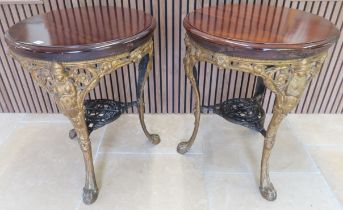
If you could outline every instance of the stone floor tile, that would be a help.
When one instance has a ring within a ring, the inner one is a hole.
[[[242,158],[241,152],[242,150],[237,146],[228,145],[224,144],[221,145],[212,143],[213,144],[206,144],[205,149],[204,161],[205,163],[204,168],[205,166],[205,173],[248,173],[249,169],[247,164]]]
[[[310,147],[309,150],[311,155],[329,184],[331,188],[336,195],[340,201],[343,206],[343,160],[343,147]]]
[[[248,128],[232,123],[217,115],[202,115],[201,117],[200,126],[196,141],[200,138],[204,141],[204,146],[214,142],[219,142],[224,144],[237,145],[244,145],[244,141],[251,140],[256,141],[256,139],[261,139],[262,135],[257,132]]]
[[[22,122],[34,123],[35,122],[70,122],[68,118],[62,114],[44,114],[38,113],[32,114],[33,113],[29,114],[25,114],[21,121]]]
[[[96,169],[99,175],[98,177],[100,189],[100,193],[97,202],[90,206],[81,204],[80,210],[89,209],[134,210],[197,210],[208,209],[201,163],[202,160],[196,155],[188,155],[184,156],[178,155],[159,155],[155,154],[149,155],[122,155],[102,153],[97,160],[96,165]]]
[[[99,198],[92,206],[86,206],[80,202],[84,178],[84,163],[77,141],[69,140],[68,132],[71,128],[70,122],[63,116],[58,114],[16,115],[0,114],[0,137],[5,136],[4,140],[0,141],[0,189],[5,189],[0,195],[0,209],[25,209],[29,206],[33,209],[118,209],[148,210],[183,209],[189,210],[214,209],[254,210],[283,209],[301,210],[314,209],[343,209],[339,201],[343,202],[343,173],[342,169],[343,145],[332,137],[342,136],[340,126],[342,117],[329,115],[289,115],[280,126],[270,164],[271,178],[278,192],[278,199],[274,202],[268,202],[261,197],[258,190],[258,182],[263,142],[263,137],[259,133],[231,123],[216,115],[202,115],[198,135],[190,153],[183,155],[176,154],[176,147],[180,140],[189,138],[193,130],[194,116],[190,114],[145,115],[148,128],[153,133],[160,134],[162,142],[155,146],[148,142],[140,126],[138,115],[124,115],[113,123],[92,133],[93,151],[96,161],[96,174],[100,190]],[[272,115],[266,115],[267,125]]]
[[[317,172],[318,170],[311,159],[308,153],[300,142],[296,140],[296,137],[290,133],[280,130],[276,138],[276,142],[272,151],[270,159],[270,170],[274,172]],[[257,142],[252,143],[247,142],[245,146],[240,147],[241,151],[240,151],[243,161],[247,163],[251,171],[258,175],[260,168],[260,163],[262,155],[263,147],[263,141]]]
[[[271,178],[278,193],[278,196],[276,200],[272,202],[263,199],[259,192],[257,182],[250,174],[242,174],[214,175],[206,176],[206,185],[207,187],[210,210],[248,210],[252,209],[257,210],[330,210],[337,210],[341,209],[335,197],[330,191],[322,176],[319,174],[303,173],[288,173],[284,174],[272,174]]]
[[[13,131],[17,126],[19,122],[24,116],[24,114],[0,113],[0,145],[5,142],[7,138]]]
[[[339,145],[343,146],[342,135],[343,137],[343,115],[315,114],[317,115],[292,115],[288,116],[289,120],[289,123],[296,132],[297,135],[302,142],[307,145]]]
[[[225,131],[223,128],[221,135],[211,134],[212,136],[208,135],[209,141],[204,141],[204,150],[207,157],[205,162],[213,166],[208,168],[214,172],[233,172],[232,168],[237,168],[236,172],[243,172],[247,167],[249,171],[259,175],[261,157],[263,148],[263,136],[256,132],[249,130],[242,132],[237,137],[234,133],[237,131],[226,128]],[[270,163],[270,170],[276,172],[297,172],[318,171],[304,147],[298,140],[295,131],[286,123],[282,123],[276,137],[276,142],[272,152]]]
[[[26,123],[22,123],[9,137],[8,141],[0,148],[0,188],[2,191],[0,194],[0,209],[19,210],[28,208],[37,210],[42,209],[67,209],[75,209],[80,201],[84,180],[84,164],[81,151],[77,142],[69,139],[68,136],[69,123],[36,123],[30,124]],[[104,131],[101,129],[92,134],[93,151],[96,151],[99,143]]]
[[[101,152],[119,153],[135,154],[160,153],[177,154],[176,147],[181,140],[188,140],[192,134],[194,123],[194,117],[191,115],[179,115],[175,114],[159,115],[145,115],[145,122],[150,133],[155,133],[160,135],[161,141],[159,145],[152,145],[148,140],[144,134],[140,124],[138,115],[134,115],[126,114],[128,115],[123,115],[117,120],[108,126],[105,134],[103,143],[100,149]],[[191,154],[202,153],[202,140],[199,138],[194,144],[192,148],[189,152]]]

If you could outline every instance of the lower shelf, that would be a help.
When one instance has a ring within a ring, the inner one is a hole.
[[[209,110],[221,116],[230,122],[244,126],[259,132],[264,136],[267,134],[264,128],[265,112],[259,102],[254,98],[236,98],[227,100],[219,104],[212,106],[203,106],[201,111]],[[86,112],[85,113],[86,122],[88,129],[89,134],[94,130],[114,121],[119,118],[119,116],[129,108],[137,105],[136,101],[134,102],[126,103],[105,99],[100,99],[96,100],[86,100],[84,104]],[[69,137],[72,139],[78,136],[73,128],[69,133]]]
[[[230,99],[223,102],[219,104],[212,106],[203,106],[201,111],[209,110],[221,116],[227,120],[233,123],[241,125],[257,131],[261,133],[264,137],[267,134],[264,128],[265,112],[259,102],[254,98],[233,98],[235,99]]]
[[[85,108],[85,113],[86,123],[88,130],[89,135],[93,130],[94,130],[104,126],[105,125],[114,121],[119,118],[119,116],[129,108],[137,105],[137,102],[124,103],[122,102],[105,99],[98,99],[96,100],[86,100],[84,104]],[[69,137],[72,139],[76,137],[77,135],[74,129],[72,129],[69,133]]]

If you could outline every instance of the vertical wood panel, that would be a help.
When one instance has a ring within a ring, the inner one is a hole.
[[[154,45],[155,55],[153,61],[153,71],[145,87],[144,94],[146,105],[146,112],[155,113],[191,113],[193,103],[191,87],[185,76],[182,60],[185,52],[185,47],[183,43],[185,30],[182,25],[182,21],[186,14],[195,9],[210,5],[222,4],[243,3],[267,4],[294,8],[321,16],[331,21],[342,31],[343,27],[343,1],[267,0],[148,0],[43,0],[41,4],[10,4],[0,5],[0,112],[50,112],[58,112],[56,105],[48,94],[35,84],[29,74],[22,69],[19,64],[6,54],[7,47],[4,41],[4,33],[13,24],[28,17],[54,10],[76,7],[103,5],[101,6],[119,6],[137,8],[151,14],[156,18],[157,26],[154,36]],[[343,65],[343,37],[342,35],[336,45],[331,49],[319,75],[308,86],[299,104],[293,112],[297,113],[343,113],[343,75],[342,71]],[[212,105],[232,97],[252,97],[255,88],[256,76],[228,69],[224,70],[210,64],[203,62],[196,64],[199,81],[199,87],[202,105]],[[107,98],[128,102],[136,99],[136,93],[138,72],[138,64],[131,64],[103,78],[98,85],[87,97],[92,99]],[[272,112],[275,96],[267,90],[263,102],[263,106],[268,112]],[[260,27],[274,26],[277,31],[274,17],[258,23]],[[247,11],[243,6],[241,12],[250,14],[270,11]],[[76,19],[85,18],[82,14],[73,14]],[[250,36],[263,36],[263,34],[256,34],[250,33]],[[85,30],[81,23],[79,30]],[[228,27],[211,25],[207,27]],[[136,112],[136,109],[131,109],[127,112]],[[94,30],[94,33],[99,33],[99,30]],[[106,23],[111,20],[102,20]],[[274,16],[270,13],[269,18]],[[62,19],[57,21],[66,21]]]

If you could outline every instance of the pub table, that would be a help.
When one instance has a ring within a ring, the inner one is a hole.
[[[144,132],[151,143],[156,144],[160,142],[159,135],[148,133],[144,121],[143,89],[152,67],[153,49],[152,35],[156,25],[153,17],[139,10],[116,7],[86,7],[84,8],[74,8],[50,12],[40,15],[31,17],[12,26],[7,32],[5,37],[10,53],[22,66],[25,70],[31,73],[32,77],[38,84],[52,95],[59,109],[72,123],[74,130],[70,130],[70,138],[78,136],[78,141],[84,157],[86,176],[83,192],[83,200],[85,204],[91,204],[97,199],[98,191],[94,172],[91,143],[89,136],[92,131],[118,118],[122,112],[133,106],[138,106],[139,118]],[[139,61],[139,66],[137,84],[137,101],[127,103],[105,99],[91,100],[84,100],[89,92],[98,84],[101,78],[124,66]]]
[[[183,23],[186,30],[185,44],[186,52],[184,59],[184,66],[186,74],[191,83],[195,104],[194,112],[195,118],[195,125],[191,138],[187,141],[179,143],[177,150],[182,154],[186,153],[191,147],[196,137],[199,125],[201,110],[208,109],[221,116],[229,121],[256,130],[264,136],[264,143],[261,162],[260,183],[260,193],[266,199],[272,201],[276,199],[277,194],[269,177],[269,159],[279,125],[286,116],[298,103],[301,96],[310,80],[319,72],[327,54],[328,49],[337,41],[340,33],[332,23],[320,17],[308,13],[293,9],[271,6],[265,6],[249,4],[226,4],[228,5],[211,6],[195,10],[185,17]],[[227,100],[221,103],[206,107],[201,107],[198,86],[197,70],[194,65],[199,61],[204,61],[215,65],[222,69],[228,69],[250,73],[258,77],[253,98],[235,98]],[[273,116],[266,131],[264,127],[265,113],[261,104],[265,88],[269,89],[277,96],[273,109]]]

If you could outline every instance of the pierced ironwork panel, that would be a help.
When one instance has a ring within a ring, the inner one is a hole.
[[[122,113],[128,110],[128,108],[132,107],[137,105],[137,102],[124,103],[122,102],[104,99],[99,99],[97,100],[85,100],[84,104],[85,108],[85,115],[86,123],[88,130],[89,135],[93,130],[94,130],[104,126],[105,125],[114,121],[119,118]],[[69,133],[70,138],[75,138],[77,134],[76,133],[74,129],[72,129]]]
[[[227,120],[233,123],[241,125],[260,132],[264,137],[266,133],[264,128],[265,112],[260,104],[255,98],[233,98],[235,99],[230,99],[216,105],[207,107],[205,106],[202,107],[202,112],[204,109],[208,109],[221,116]]]
[[[137,103],[134,102],[130,103],[126,103],[110,100],[104,99],[101,99],[97,100],[86,100],[84,104],[85,105],[86,113],[85,112],[86,118],[86,125],[87,123],[89,133],[90,133],[94,130],[104,126],[105,125],[112,122],[117,119],[118,119],[120,115],[124,112],[128,110],[128,108],[133,106]]]

